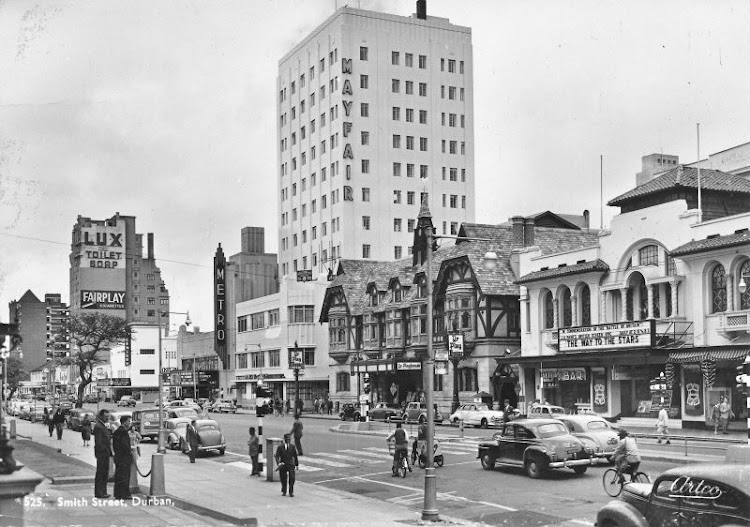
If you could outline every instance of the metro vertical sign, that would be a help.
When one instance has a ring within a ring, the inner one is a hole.
[[[215,341],[215,351],[226,369],[228,363],[226,337],[226,261],[220,244],[219,243],[214,259],[214,303],[215,325],[214,331]]]

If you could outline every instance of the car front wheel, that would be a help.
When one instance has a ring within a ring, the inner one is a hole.
[[[426,418],[424,416],[420,416],[419,419],[419,424],[424,424],[426,422]]]
[[[225,449],[223,448],[221,449],[219,449],[219,454],[223,456],[225,453]]]
[[[537,479],[541,478],[543,474],[546,467],[546,464],[539,454],[535,454],[530,456],[525,463],[524,467],[527,475],[533,479]]]
[[[586,466],[577,466],[573,467],[574,472],[578,475],[582,475],[586,473],[588,467]]]
[[[484,453],[480,459],[482,468],[485,470],[493,470],[495,465],[495,458],[488,453]]]
[[[480,427],[484,429],[486,429],[488,425],[488,422],[486,418],[482,418],[481,422],[480,423]]]

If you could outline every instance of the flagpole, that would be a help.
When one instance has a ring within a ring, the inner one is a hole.
[[[698,159],[697,170],[698,202],[698,219],[699,223],[702,222],[702,196],[701,187],[700,156],[700,123],[696,123],[697,137],[697,155]]]

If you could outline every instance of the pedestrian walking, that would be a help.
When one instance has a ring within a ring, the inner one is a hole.
[[[657,434],[661,434],[666,440],[666,444],[670,444],[670,440],[668,434],[668,412],[666,408],[662,407],[659,412],[656,426],[656,430]],[[659,438],[657,443],[661,444],[663,438]]]
[[[313,404],[313,412],[317,414],[319,410],[319,402],[317,398],[315,398]]]
[[[114,497],[117,499],[131,499],[130,486],[130,474],[133,458],[129,431],[131,423],[131,416],[123,415],[120,420],[120,425],[113,435],[113,445],[115,465],[114,488]]]
[[[715,435],[718,434],[718,430],[720,426],[720,412],[719,407],[724,398],[725,397],[721,396],[719,401],[714,405],[712,409],[712,413],[711,417],[714,423],[714,431]]]
[[[61,440],[63,433],[63,425],[65,421],[65,418],[61,409],[58,408],[54,415],[53,419],[53,423],[57,434],[57,440]]]
[[[513,419],[513,415],[514,409],[510,404],[509,400],[505,398],[504,402],[503,417],[503,422],[506,423]]]
[[[722,396],[721,400],[719,404],[719,422],[722,429],[722,434],[727,435],[728,424],[730,419],[734,418],[734,414],[730,406],[726,397]]]
[[[186,440],[190,459],[190,463],[195,463],[195,459],[200,443],[200,437],[198,436],[197,427],[196,429],[197,422],[196,420],[192,420],[186,431]]]
[[[296,455],[303,456],[303,450],[301,444],[301,439],[303,435],[303,425],[298,414],[295,418],[292,429],[290,433],[293,435],[296,448]]]
[[[260,476],[259,463],[258,465],[259,447],[259,439],[255,432],[255,427],[249,427],[248,454],[250,456],[252,464],[252,471],[250,476]]]
[[[112,454],[111,434],[108,426],[109,414],[108,410],[102,409],[99,413],[94,429],[95,445],[95,456],[97,460],[95,482],[95,497],[104,499],[110,496],[107,492],[107,485],[109,474],[109,465]]]
[[[45,406],[43,409],[43,423],[44,425],[48,425],[49,413],[49,409]]]
[[[291,407],[291,403],[289,399],[287,397],[285,404],[285,415],[288,415],[290,411]]]
[[[283,496],[286,496],[288,488],[290,498],[294,496],[295,473],[298,466],[298,452],[295,446],[290,444],[291,434],[284,434],[284,443],[278,446],[274,456],[277,464],[281,483],[281,491]]]
[[[49,432],[49,437],[52,438],[55,430],[54,417],[57,412],[57,410],[53,408],[51,413],[48,416],[47,420],[47,424]]]
[[[83,420],[81,423],[81,434],[83,442],[83,447],[88,447],[90,441],[92,428],[91,430],[91,422],[89,419],[88,415],[85,415]]]

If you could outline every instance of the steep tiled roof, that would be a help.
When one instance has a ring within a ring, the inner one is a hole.
[[[443,260],[466,256],[470,262],[479,286],[483,294],[490,295],[517,295],[521,292],[515,282],[516,277],[510,265],[510,256],[512,248],[512,231],[510,226],[504,225],[469,224],[464,223],[459,233],[460,237],[485,239],[490,241],[469,241],[457,240],[455,245],[449,248]],[[485,255],[490,250],[497,254],[498,259],[496,268],[492,270],[485,269],[483,260]]]
[[[750,232],[746,229],[730,235],[720,236],[716,236],[700,240],[694,240],[679,247],[670,252],[670,256],[679,256],[708,251],[728,247],[750,244]]]
[[[31,302],[42,303],[39,299],[31,290],[27,290],[18,301],[19,303],[26,302]]]
[[[697,179],[698,171],[695,167],[678,166],[631,190],[609,201],[608,206],[619,206],[636,198],[659,193],[674,188],[692,188],[697,189]],[[750,194],[750,181],[740,177],[716,170],[708,169],[701,169],[701,189],[722,192],[736,192]]]
[[[605,272],[609,271],[609,266],[599,258],[591,262],[586,262],[578,264],[533,272],[525,275],[515,282],[518,284],[523,284],[546,279],[591,272]]]
[[[599,234],[598,230],[580,230],[558,229],[538,227],[535,230],[534,245],[539,247],[543,255],[555,254],[584,248],[597,246]]]

